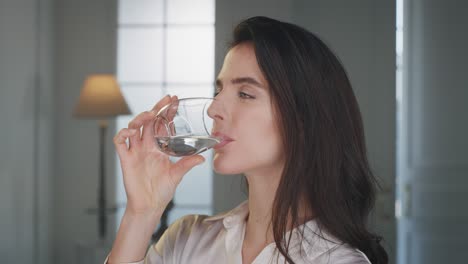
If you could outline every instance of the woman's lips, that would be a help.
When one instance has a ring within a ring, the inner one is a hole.
[[[218,149],[223,147],[227,144],[233,141],[226,141],[222,140],[221,142],[217,144],[212,148],[217,149]]]
[[[216,133],[212,133],[212,136],[220,140],[220,143],[217,144],[212,148],[217,149],[221,148],[223,147],[233,141],[234,141],[233,139],[228,136],[224,134],[219,132],[214,132]]]

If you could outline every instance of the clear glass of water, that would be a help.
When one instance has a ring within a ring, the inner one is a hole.
[[[192,97],[194,98],[183,98],[174,100],[169,104],[161,108],[157,115],[153,125],[154,138],[156,144],[161,151],[171,156],[180,157],[198,154],[211,148],[220,142],[220,140],[210,135],[213,124],[213,119],[208,116],[208,109],[213,101],[213,98]]]

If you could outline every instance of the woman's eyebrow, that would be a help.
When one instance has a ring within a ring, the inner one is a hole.
[[[262,84],[255,79],[251,77],[239,77],[231,80],[231,83],[234,84],[249,84],[263,89],[264,87]],[[219,79],[216,79],[216,86],[222,88],[223,85],[221,79],[217,78]]]

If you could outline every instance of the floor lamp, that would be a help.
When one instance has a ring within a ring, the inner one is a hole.
[[[74,112],[74,117],[78,118],[93,119],[99,120],[100,134],[100,151],[99,174],[98,197],[98,209],[97,207],[99,239],[105,240],[107,231],[107,217],[106,213],[109,208],[106,203],[106,197],[105,186],[106,188],[105,155],[106,132],[108,125],[108,119],[121,115],[129,115],[130,111],[120,90],[116,78],[112,75],[98,74],[100,75],[91,75],[87,77],[81,90],[80,96]]]

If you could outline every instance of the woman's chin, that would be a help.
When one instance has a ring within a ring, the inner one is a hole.
[[[218,174],[241,174],[241,172],[233,168],[226,167],[213,165],[213,170]]]
[[[235,166],[235,165],[231,160],[231,162],[227,159],[225,159],[219,156],[220,155],[215,155],[215,156],[213,160],[213,170],[218,174],[240,174],[243,172],[239,170],[239,166]]]

